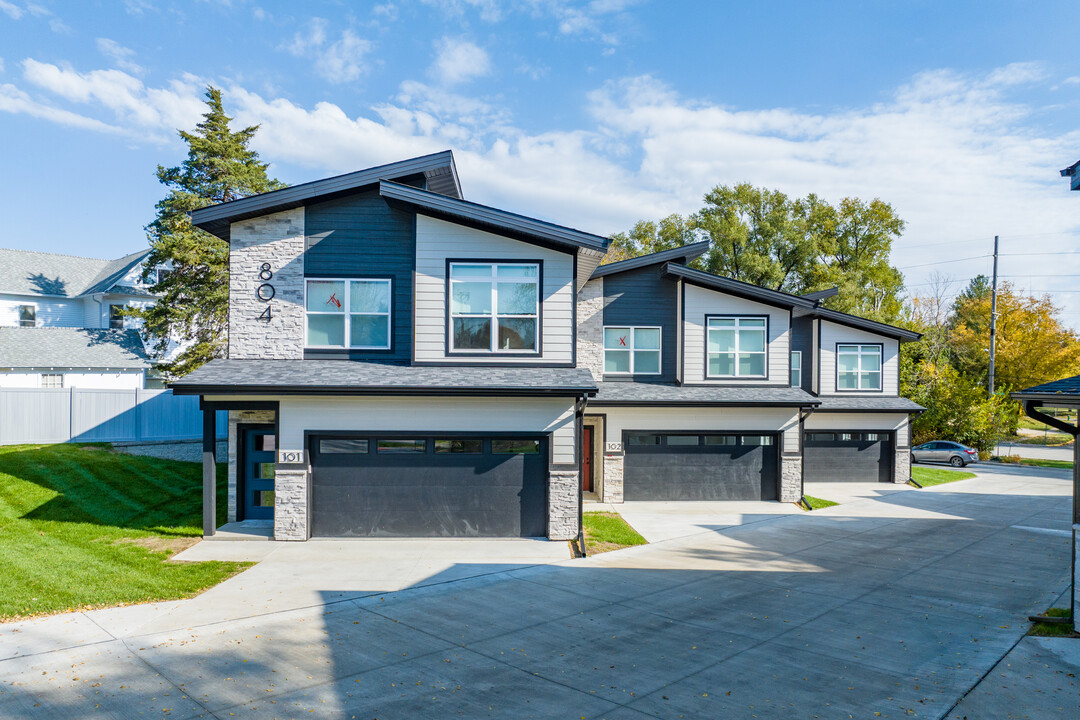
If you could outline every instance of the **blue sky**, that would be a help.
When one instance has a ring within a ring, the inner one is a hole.
[[[1053,291],[1074,327],[1080,324],[1080,198],[1056,172],[1080,158],[1080,67],[1072,50],[1080,9],[1074,1],[739,2],[412,0],[371,2],[99,1],[0,0],[0,200],[7,246],[112,258],[142,246],[162,189],[152,174],[157,164],[177,165],[185,152],[174,131],[197,122],[206,83],[223,87],[227,109],[241,123],[263,125],[255,144],[276,177],[292,184],[446,148],[454,149],[467,198],[604,234],[628,228],[636,220],[695,210],[710,187],[743,181],[834,200],[851,195],[890,201],[909,225],[893,254],[913,293],[933,292],[936,272],[951,282],[947,295],[988,266],[992,236],[1002,235],[1002,273],[1026,290]]]

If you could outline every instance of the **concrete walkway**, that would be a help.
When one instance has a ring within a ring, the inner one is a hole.
[[[1066,587],[1069,564],[1069,484],[1062,473],[980,471],[977,479],[849,502],[833,508],[712,529],[584,560],[567,560],[447,582],[468,573],[457,564],[423,579],[426,586],[356,598],[341,594],[349,572],[328,562],[320,586],[311,586],[328,604],[148,633],[136,607],[49,619],[70,626],[68,636],[50,638],[46,621],[0,628],[0,717],[355,717],[402,718],[443,717],[727,718],[942,717],[1024,636],[1027,614],[1046,608]],[[1077,718],[1050,710],[1039,718]]]

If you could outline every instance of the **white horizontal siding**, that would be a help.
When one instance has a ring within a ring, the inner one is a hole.
[[[37,327],[85,327],[85,313],[84,306],[87,301],[73,299],[69,300],[21,296],[10,294],[0,295],[0,327],[19,327],[18,307],[22,305],[33,305],[36,309]]]
[[[685,314],[683,338],[684,383],[690,384],[787,385],[790,381],[790,316],[788,310],[744,299],[692,285],[685,284]],[[730,379],[706,379],[705,315],[756,315],[768,317],[767,378],[755,380]]]
[[[280,399],[280,426],[282,449],[300,449],[304,447],[304,432],[332,431],[437,433],[441,431],[488,433],[495,432],[552,433],[552,461],[556,464],[575,464],[575,430],[573,400],[550,398],[343,398],[312,398],[298,397]]]
[[[799,419],[797,410],[786,408],[630,407],[605,407],[602,411],[606,416],[606,436],[608,442],[621,442],[623,430],[653,432],[676,431],[723,431],[775,433],[783,433],[783,452],[797,452],[799,447]]]
[[[898,395],[898,363],[899,341],[862,330],[823,320],[820,323],[820,395],[837,395],[894,396]],[[879,343],[883,345],[882,370],[882,391],[847,391],[837,392],[836,387],[836,344]]]
[[[552,250],[418,214],[416,218],[416,255],[414,341],[414,358],[420,362],[456,362],[473,365],[489,362],[483,357],[456,358],[446,354],[447,301],[446,294],[446,259],[541,260],[543,265],[543,285],[541,289],[542,357],[492,353],[490,363],[568,363],[572,360],[573,319],[573,255]]]
[[[909,443],[909,419],[907,414],[897,413],[833,413],[821,412],[809,415],[804,422],[805,429],[809,431],[858,431],[862,430],[871,431],[877,430],[897,433],[896,442],[899,448],[907,447]]]

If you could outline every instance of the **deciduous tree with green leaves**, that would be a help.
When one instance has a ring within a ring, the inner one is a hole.
[[[267,165],[249,145],[259,126],[232,131],[222,105],[221,90],[211,86],[206,91],[207,111],[193,132],[177,131],[189,148],[187,158],[177,167],[158,166],[156,176],[170,191],[156,206],[158,216],[146,227],[151,251],[145,263],[144,281],[154,281],[153,292],[160,297],[153,307],[138,312],[155,357],[162,360],[177,343],[182,349],[173,360],[159,362],[158,369],[169,379],[183,376],[213,358],[223,356],[227,346],[228,316],[228,243],[191,225],[188,211],[287,186],[267,176]],[[163,265],[172,271],[157,283],[155,269]]]

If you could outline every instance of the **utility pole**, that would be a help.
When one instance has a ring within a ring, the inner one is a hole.
[[[996,235],[994,240],[991,307],[990,332],[988,386],[990,395],[994,395],[995,377],[996,328],[997,311],[996,313],[997,291],[998,257],[998,245],[999,239]]]

